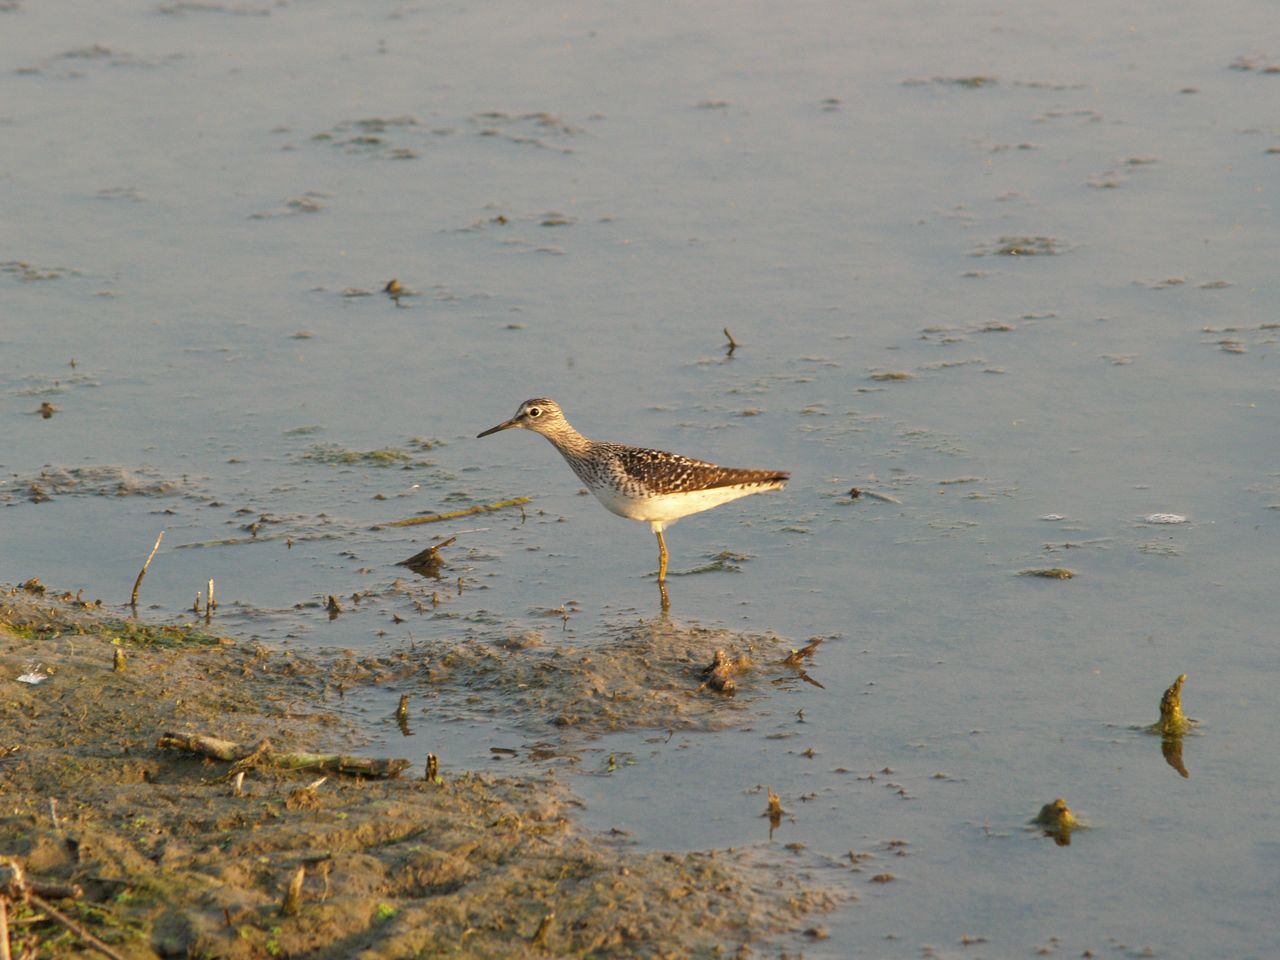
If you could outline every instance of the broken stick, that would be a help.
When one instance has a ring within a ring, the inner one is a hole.
[[[180,750],[236,764],[232,776],[252,764],[290,770],[311,770],[377,778],[394,778],[411,765],[409,760],[397,758],[370,758],[333,754],[323,754],[299,752],[275,752],[267,741],[255,748],[249,748],[234,742],[204,735],[167,733],[159,737],[157,748]]]

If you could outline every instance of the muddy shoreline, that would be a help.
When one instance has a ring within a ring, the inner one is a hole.
[[[83,897],[58,901],[61,910],[123,957],[341,957],[746,956],[776,935],[800,932],[843,898],[801,867],[766,866],[749,851],[638,854],[611,837],[591,835],[573,823],[574,798],[551,771],[495,776],[443,768],[438,782],[427,782],[420,757],[397,779],[371,778],[319,773],[248,764],[239,796],[228,763],[159,748],[164,733],[201,734],[282,751],[356,752],[354,729],[324,706],[324,685],[358,683],[349,663],[277,651],[188,627],[143,624],[34,583],[0,593],[0,669],[5,689],[0,716],[0,853],[40,880],[80,885]],[[30,905],[15,904],[9,913],[14,956],[86,956],[81,940]],[[35,685],[16,680],[36,667],[47,679]],[[294,906],[285,903],[291,881],[298,893]]]

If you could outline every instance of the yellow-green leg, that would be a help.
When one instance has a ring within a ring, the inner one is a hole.
[[[668,553],[662,531],[655,531],[660,550],[659,561],[658,582],[661,583],[665,582],[668,563]]]

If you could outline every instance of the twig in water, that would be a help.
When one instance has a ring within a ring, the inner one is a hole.
[[[530,502],[531,498],[527,497],[518,497],[489,504],[478,505],[455,511],[426,515],[388,522],[385,526],[409,526],[457,518],[474,514],[495,511],[506,507],[523,505]]]
[[[727,356],[732,356],[739,345],[734,338],[726,326],[723,331],[728,341]]]
[[[896,504],[902,504],[901,500],[891,495],[879,493],[879,492],[864,489],[859,492],[869,498],[884,502]]]
[[[164,535],[163,529],[159,534],[151,551],[148,557],[144,563],[136,579],[131,595],[130,606],[136,609],[140,587],[150,564],[159,548],[162,539]]]
[[[421,576],[442,579],[440,572],[443,559],[439,551],[445,547],[452,545],[457,539],[456,535],[424,549],[408,559],[400,561],[395,565],[404,566]]]
[[[206,611],[206,618],[210,617],[217,604],[214,595],[215,581],[211,577],[208,582],[208,587]]]

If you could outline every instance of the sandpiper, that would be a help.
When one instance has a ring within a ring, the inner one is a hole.
[[[523,402],[513,417],[477,435],[483,437],[510,428],[525,428],[544,435],[557,449],[578,477],[609,511],[626,518],[650,524],[660,548],[658,578],[660,584],[665,582],[669,556],[663,535],[664,527],[684,517],[751,494],[781,489],[790,477],[786,471],[729,468],[668,452],[588,439],[571,426],[554,400],[537,398]]]

